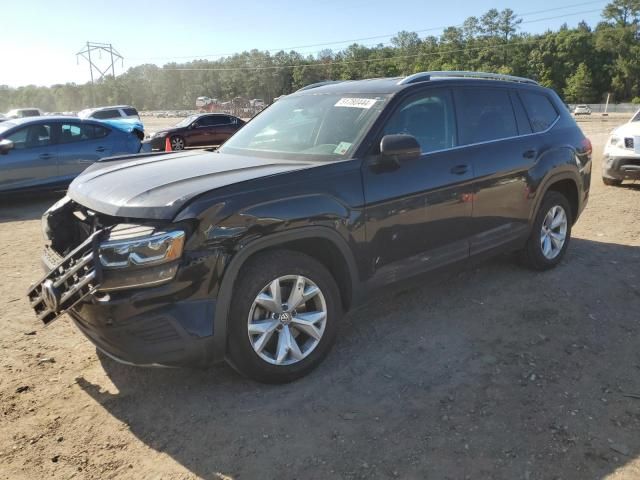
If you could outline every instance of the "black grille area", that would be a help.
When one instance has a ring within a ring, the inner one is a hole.
[[[625,137],[627,138],[624,138],[624,142],[625,148],[632,149],[634,148],[634,139],[629,137]]]

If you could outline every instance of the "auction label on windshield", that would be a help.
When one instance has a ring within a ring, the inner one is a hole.
[[[349,107],[356,108],[369,109],[376,103],[377,99],[365,98],[342,98],[333,106],[340,107]]]

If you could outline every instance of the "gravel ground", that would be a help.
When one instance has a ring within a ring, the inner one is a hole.
[[[29,199],[0,207],[0,406],[0,479],[73,478],[189,479],[193,478],[276,479],[288,478],[553,479],[640,479],[640,313],[640,185],[606,188],[600,181],[600,151],[613,122],[581,121],[596,150],[591,200],[576,228],[566,259],[554,272],[534,273],[518,267],[511,256],[504,256],[437,282],[382,296],[346,317],[336,346],[325,362],[308,377],[287,386],[265,386],[245,380],[224,365],[207,370],[146,369],[123,366],[101,357],[65,317],[45,329],[39,327],[23,296],[29,284],[40,276],[40,215],[55,198]]]

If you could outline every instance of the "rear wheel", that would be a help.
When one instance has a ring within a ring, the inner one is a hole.
[[[622,184],[622,180],[606,178],[607,177],[602,177],[602,180],[605,185],[610,186],[619,186]]]
[[[229,363],[241,373],[257,381],[268,383],[286,383],[305,375],[318,365],[326,355],[335,341],[337,327],[341,314],[340,295],[335,281],[329,271],[315,259],[295,251],[279,250],[257,255],[243,269],[236,283],[230,311],[228,347]]]
[[[564,195],[555,191],[548,191],[544,198],[538,212],[529,238],[521,254],[522,261],[527,267],[537,270],[545,270],[553,268],[561,261],[565,254],[570,240],[572,221],[570,204]]]
[[[183,150],[185,147],[185,142],[182,136],[173,136],[170,138],[170,142],[172,150],[176,151]]]

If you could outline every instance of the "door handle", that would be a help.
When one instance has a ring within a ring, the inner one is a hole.
[[[48,153],[44,153],[39,155],[39,158],[44,160],[52,158],[52,155]]]
[[[457,165],[451,168],[450,172],[453,174],[458,175],[462,175],[468,172],[469,165],[463,164],[461,165]]]
[[[537,153],[538,152],[534,149],[529,149],[523,153],[523,157],[527,159],[532,159],[536,157]]]
[[[101,147],[96,148],[96,152],[103,152],[105,151],[105,147],[99,146]]]

